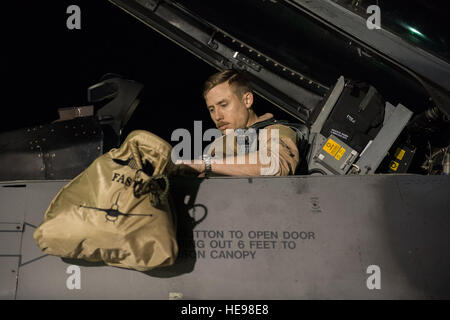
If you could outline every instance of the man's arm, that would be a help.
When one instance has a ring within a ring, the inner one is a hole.
[[[252,158],[250,154],[243,155],[241,156],[227,157],[219,161],[211,160],[211,172],[215,174],[221,175],[238,176],[260,176],[263,168],[268,166],[264,166],[260,161],[258,153],[252,157],[256,156],[257,160],[256,163],[250,163],[251,158]],[[180,164],[189,168],[195,170],[198,174],[203,175],[205,174],[205,164],[203,160],[197,164],[189,162],[185,163]]]
[[[262,151],[260,150],[248,154],[242,155],[224,157],[218,161],[213,158],[211,160],[211,172],[218,175],[239,176],[259,176],[263,175],[272,176],[284,176],[295,173],[296,167],[299,161],[299,155],[297,147],[293,139],[295,140],[295,133],[290,128],[270,126],[274,129],[280,129],[280,136],[274,142],[271,137],[269,128],[266,142],[267,149]],[[182,163],[188,171],[195,172],[202,176],[205,174],[205,165],[204,160],[197,164],[189,162]],[[277,147],[272,146],[272,143],[277,143]]]

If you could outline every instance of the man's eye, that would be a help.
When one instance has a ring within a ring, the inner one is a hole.
[[[214,110],[214,108],[210,108],[209,111],[212,113]]]
[[[224,104],[220,104],[221,107],[226,107],[227,105],[225,102]]]

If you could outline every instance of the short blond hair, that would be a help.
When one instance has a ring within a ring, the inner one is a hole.
[[[249,81],[246,76],[242,73],[232,69],[226,69],[222,71],[214,74],[209,77],[206,81],[203,88],[203,97],[205,98],[206,94],[213,88],[218,85],[222,83],[227,82],[234,91],[235,94],[240,98],[242,98],[244,94],[248,92],[253,92]]]

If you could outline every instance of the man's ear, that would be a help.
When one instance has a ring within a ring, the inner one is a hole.
[[[252,105],[254,100],[253,94],[250,92],[246,92],[248,93],[245,93],[243,97],[243,101],[247,109],[251,108]]]

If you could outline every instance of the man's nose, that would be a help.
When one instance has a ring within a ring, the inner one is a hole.
[[[214,119],[217,121],[219,121],[223,119],[223,114],[222,112],[219,108],[215,110],[214,115]]]

